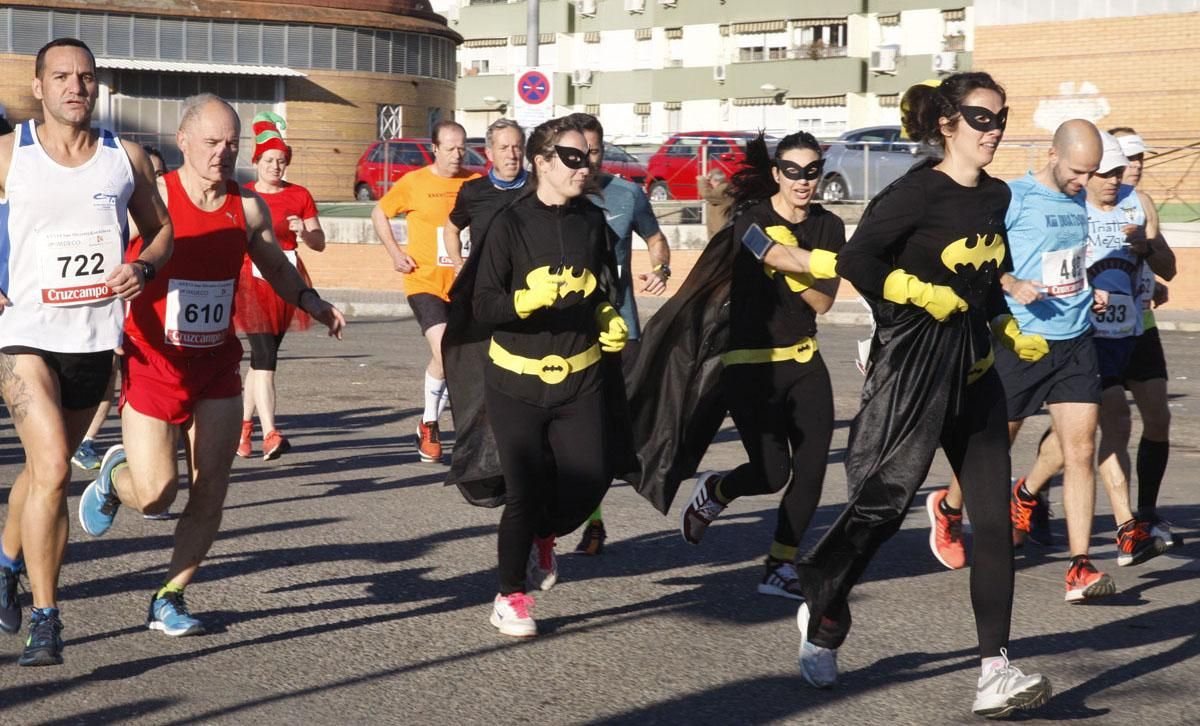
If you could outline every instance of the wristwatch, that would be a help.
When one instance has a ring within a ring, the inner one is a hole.
[[[670,278],[672,273],[669,264],[663,263],[654,268],[653,271],[654,272],[660,273],[664,281]]]
[[[156,269],[153,263],[143,259],[136,259],[129,264],[138,265],[142,270],[145,281],[150,281],[154,279],[156,275]]]

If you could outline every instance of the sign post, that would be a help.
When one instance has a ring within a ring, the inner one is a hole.
[[[514,118],[524,128],[531,129],[552,118],[554,113],[552,73],[538,68],[525,68],[514,75]]]

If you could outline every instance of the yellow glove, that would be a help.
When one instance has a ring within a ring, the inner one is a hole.
[[[814,278],[821,279],[832,279],[838,276],[836,270],[837,254],[828,250],[820,249],[815,249],[810,252],[809,268],[810,273]]]
[[[992,323],[991,328],[996,338],[1023,361],[1032,363],[1038,361],[1050,351],[1045,339],[1041,335],[1021,333],[1017,322],[1013,316],[1006,314],[997,317]]]
[[[557,301],[562,280],[562,275],[548,275],[530,289],[521,289],[514,292],[514,309],[520,318],[525,319],[534,311],[538,309],[552,306]]]
[[[895,303],[904,304],[911,303],[921,307],[939,322],[943,322],[956,312],[967,312],[968,304],[948,286],[926,283],[900,269],[896,269],[885,279],[883,291],[884,298]]]
[[[599,331],[599,341],[602,351],[610,353],[620,352],[624,348],[628,338],[628,327],[625,321],[610,303],[604,302],[596,309],[595,316]]]

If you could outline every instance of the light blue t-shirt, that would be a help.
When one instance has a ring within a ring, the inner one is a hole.
[[[1008,182],[1012,195],[1005,220],[1015,277],[1040,283],[1045,286],[1045,298],[1026,306],[1007,296],[1008,304],[1022,331],[1042,335],[1045,339],[1064,340],[1079,337],[1091,327],[1090,314],[1092,292],[1088,281],[1085,260],[1088,235],[1088,214],[1081,195],[1072,197],[1042,184],[1030,172],[1025,177]]]
[[[619,268],[619,281],[625,294],[620,312],[629,329],[629,338],[635,340],[640,339],[640,326],[635,300],[635,293],[631,271],[632,235],[634,231],[644,239],[659,232],[660,228],[646,195],[640,186],[622,178],[605,174],[599,179],[603,195],[589,197],[595,204],[603,209],[609,226],[617,238],[615,253],[616,261]]]

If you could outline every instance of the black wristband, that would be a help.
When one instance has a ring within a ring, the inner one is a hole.
[[[129,264],[140,266],[143,272],[144,281],[150,281],[154,279],[156,274],[156,269],[152,262],[142,259],[136,259]]]
[[[297,301],[296,306],[302,308],[302,302],[304,294],[309,293],[313,294],[320,300],[321,298],[319,292],[313,288],[307,287],[302,289],[299,293],[297,297]]]

